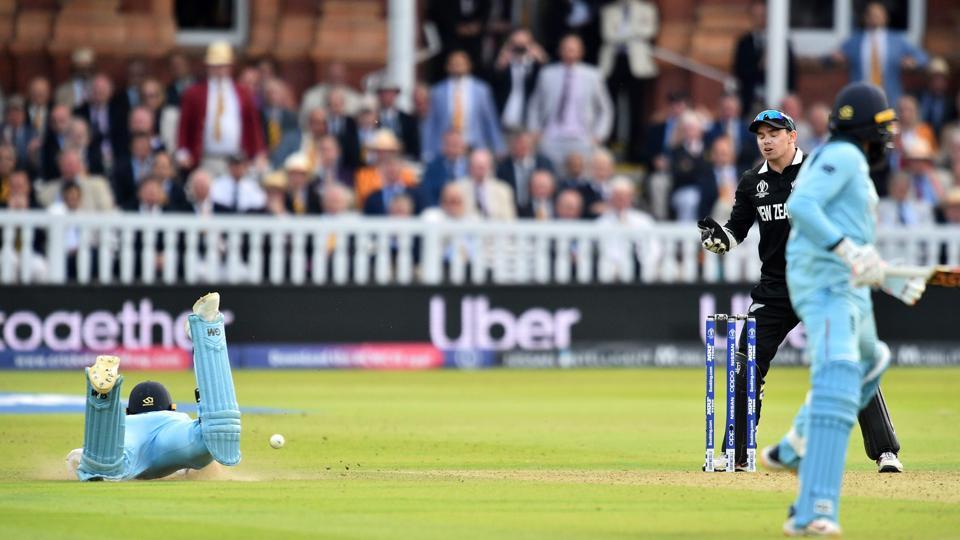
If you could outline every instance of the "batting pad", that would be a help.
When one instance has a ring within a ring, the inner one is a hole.
[[[123,477],[124,469],[123,448],[125,432],[125,422],[124,413],[120,400],[120,393],[124,377],[120,376],[112,389],[104,398],[96,393],[90,384],[89,377],[85,375],[86,385],[86,397],[83,453],[77,472],[78,478],[83,481],[100,479],[119,480]]]
[[[194,370],[200,397],[198,408],[204,442],[214,459],[224,465],[236,465],[241,459],[240,450],[241,416],[235,393],[227,349],[223,316],[218,314],[216,321],[207,322],[195,314],[190,314],[188,320],[194,344]]]

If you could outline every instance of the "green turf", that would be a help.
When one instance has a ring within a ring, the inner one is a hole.
[[[791,475],[765,473],[728,475],[696,472],[702,460],[702,372],[693,370],[501,371],[473,372],[236,372],[238,394],[243,405],[284,408],[289,415],[245,415],[242,465],[206,479],[119,483],[81,483],[68,480],[62,464],[65,454],[82,443],[82,415],[0,416],[0,538],[442,538],[446,539],[499,538],[760,538],[777,536],[797,484]],[[960,369],[894,369],[885,378],[885,392],[901,441],[908,474],[881,477],[864,457],[857,429],[852,436],[841,520],[849,538],[960,538],[960,462],[956,427],[960,422]],[[780,367],[768,379],[760,444],[770,443],[785,430],[806,389],[806,371]],[[0,391],[79,392],[84,387],[81,373],[4,373],[0,381]],[[126,391],[146,376],[166,382],[176,398],[192,396],[192,373],[127,374]],[[273,451],[266,442],[275,431],[286,435],[287,447]]]

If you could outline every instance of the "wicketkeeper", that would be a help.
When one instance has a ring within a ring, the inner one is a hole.
[[[756,360],[759,392],[756,406],[757,422],[759,423],[765,377],[779,347],[788,334],[800,322],[790,302],[786,281],[785,249],[791,225],[784,206],[806,155],[797,146],[796,122],[782,111],[766,110],[758,114],[748,129],[755,134],[764,163],[744,172],[740,177],[730,218],[723,226],[708,216],[698,222],[703,248],[721,255],[743,242],[755,221],[759,223],[759,254],[761,261],[761,281],[751,291],[752,303],[748,311],[757,321]],[[877,463],[879,472],[902,472],[903,467],[897,456],[900,446],[882,395],[878,389],[876,396],[858,416],[867,456]],[[738,352],[736,371],[736,468],[746,467],[746,436],[747,378],[744,352]],[[741,332],[738,351],[746,351],[746,332]],[[889,349],[881,342],[877,353],[889,357]],[[724,451],[727,443],[724,436]]]
[[[66,460],[75,467],[77,477],[83,481],[145,479],[161,478],[183,469],[200,469],[215,461],[230,466],[239,464],[241,421],[228,357],[223,318],[219,311],[219,293],[209,293],[195,303],[187,322],[187,332],[194,343],[194,363],[198,400],[198,419],[191,419],[187,414],[177,412],[168,392],[161,384],[148,381],[136,385],[131,392],[125,414],[120,400],[123,378],[118,372],[120,360],[115,356],[99,356],[93,366],[86,369],[86,404],[83,448],[72,451]]]

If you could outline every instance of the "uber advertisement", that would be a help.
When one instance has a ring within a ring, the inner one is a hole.
[[[747,313],[750,303],[748,287],[725,285],[619,286],[381,287],[221,287],[231,360],[239,368],[316,368],[401,369],[510,367],[531,369],[544,368],[670,366],[700,366],[703,362],[703,321],[709,313]],[[118,353],[130,369],[174,370],[191,368],[191,344],[183,327],[193,301],[208,290],[202,287],[30,287],[5,288],[0,294],[0,369],[73,369],[92,364],[96,354]],[[960,337],[947,327],[955,302],[948,290],[926,295],[917,307],[909,308],[879,293],[875,298],[879,335],[891,345],[897,365],[960,365]],[[804,335],[800,327],[788,337],[775,362],[783,364],[803,364]]]

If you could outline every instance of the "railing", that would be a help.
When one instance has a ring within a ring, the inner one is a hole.
[[[646,283],[747,282],[759,279],[756,231],[732,253],[719,257],[701,250],[697,228],[690,224],[665,223],[633,228],[590,222],[432,222],[418,219],[368,218],[359,216],[282,218],[250,215],[218,215],[210,218],[182,215],[73,214],[56,216],[40,212],[0,212],[0,283],[101,284],[122,283],[344,284],[585,283],[641,282]],[[878,244],[886,256],[914,264],[960,263],[960,227],[938,227],[882,230]]]

